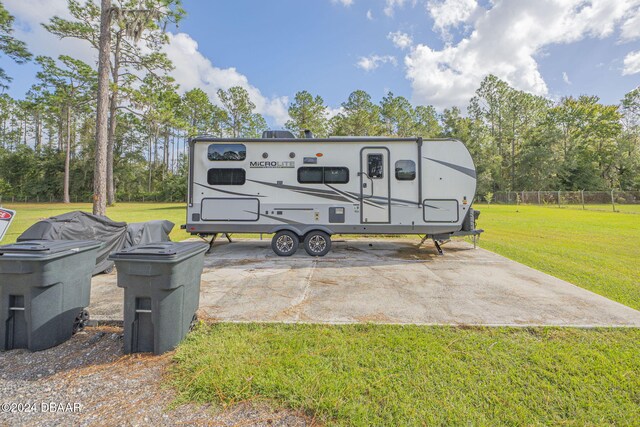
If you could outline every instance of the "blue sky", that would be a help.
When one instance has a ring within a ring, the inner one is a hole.
[[[304,89],[322,96],[334,112],[354,89],[364,89],[378,102],[387,91],[407,97],[415,104],[433,104],[439,109],[456,105],[464,107],[485,74],[494,73],[517,88],[554,99],[569,95],[595,94],[608,103],[615,103],[640,83],[640,0],[492,0],[273,0],[235,0],[224,1],[184,0],[188,14],[178,28],[171,29],[172,37],[167,52],[176,65],[175,76],[184,91],[198,86],[213,96],[216,90],[238,84],[247,88],[258,109],[275,128],[286,121],[286,108],[296,92]],[[92,62],[96,55],[80,42],[55,40],[38,25],[55,14],[65,15],[65,0],[5,0],[5,5],[17,18],[17,35],[26,41],[34,53],[54,56],[64,53]],[[0,57],[0,65],[15,78],[9,93],[20,98],[34,81],[36,67],[32,64],[17,66]]]

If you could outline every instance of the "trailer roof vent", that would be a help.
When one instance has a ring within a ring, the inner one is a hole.
[[[312,131],[308,129],[306,129],[305,128],[304,133],[305,138],[310,139],[314,138],[314,135]]]
[[[272,138],[279,139],[286,139],[295,138],[293,134],[289,131],[283,130],[267,130],[262,133],[262,138],[265,139],[274,139]]]

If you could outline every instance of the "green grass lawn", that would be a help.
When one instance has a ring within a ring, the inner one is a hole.
[[[366,325],[333,326],[303,325],[216,324],[201,326],[178,348],[169,374],[170,381],[178,393],[177,402],[213,403],[222,406],[244,401],[265,401],[300,410],[330,425],[384,426],[409,425],[637,425],[640,418],[640,329],[564,329],[472,328]]]
[[[332,425],[637,425],[640,418],[640,329],[511,328],[468,328],[409,326],[356,325],[340,326],[322,325],[202,324],[177,350],[167,380],[178,392],[177,402],[209,402],[222,406],[252,399],[303,411],[322,422]],[[481,205],[482,213],[478,225],[486,230],[480,241],[481,246],[640,310],[640,216],[634,214],[549,207]],[[184,204],[161,204],[121,203],[107,211],[111,219],[132,222],[166,218],[179,225],[184,222]],[[19,204],[6,206],[19,212],[5,243],[10,242],[36,220],[75,209],[90,210],[89,204]],[[189,236],[176,227],[171,236],[176,241]]]
[[[640,216],[633,214],[531,206],[480,205],[481,214],[477,225],[485,230],[480,240],[480,246],[629,306],[640,310]]]
[[[616,204],[615,207],[615,211],[625,213],[631,213],[640,214],[640,204],[630,204],[626,205]],[[613,212],[612,206],[608,205],[585,205],[585,210],[591,210],[607,212]],[[563,205],[562,208],[575,209],[582,209],[581,205]]]

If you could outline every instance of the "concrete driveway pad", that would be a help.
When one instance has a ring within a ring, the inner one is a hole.
[[[454,241],[444,246],[445,256],[437,256],[432,244],[417,248],[418,239],[399,240],[367,238],[355,240],[334,240],[332,252],[321,258],[310,258],[302,248],[292,257],[278,257],[270,250],[270,240],[246,240],[234,239],[234,243],[221,242],[216,244],[212,253],[206,257],[201,286],[200,315],[214,320],[236,322],[376,323],[527,326],[540,325],[573,326],[640,326],[640,312],[483,249],[474,249],[466,242]],[[122,289],[116,287],[116,274],[95,276],[92,285],[91,315],[96,320],[122,320]]]

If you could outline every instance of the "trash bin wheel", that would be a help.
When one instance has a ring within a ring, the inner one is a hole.
[[[331,247],[331,240],[330,236],[326,233],[319,230],[309,232],[305,237],[304,242],[304,247],[307,253],[312,256],[318,256],[318,257],[326,255],[330,251]]]
[[[74,321],[73,328],[73,334],[75,334],[83,330],[87,324],[90,318],[89,312],[86,310],[82,310],[76,317]]]
[[[291,231],[287,230],[282,230],[275,234],[272,240],[271,246],[273,251],[280,256],[290,256],[294,254],[297,250],[299,245],[299,239],[297,235]]]
[[[113,265],[111,266],[101,272],[104,274],[109,274],[113,272],[114,271],[114,267]]]
[[[194,314],[189,327],[189,332],[193,331],[193,330],[196,326],[198,322],[198,319],[197,314]]]

